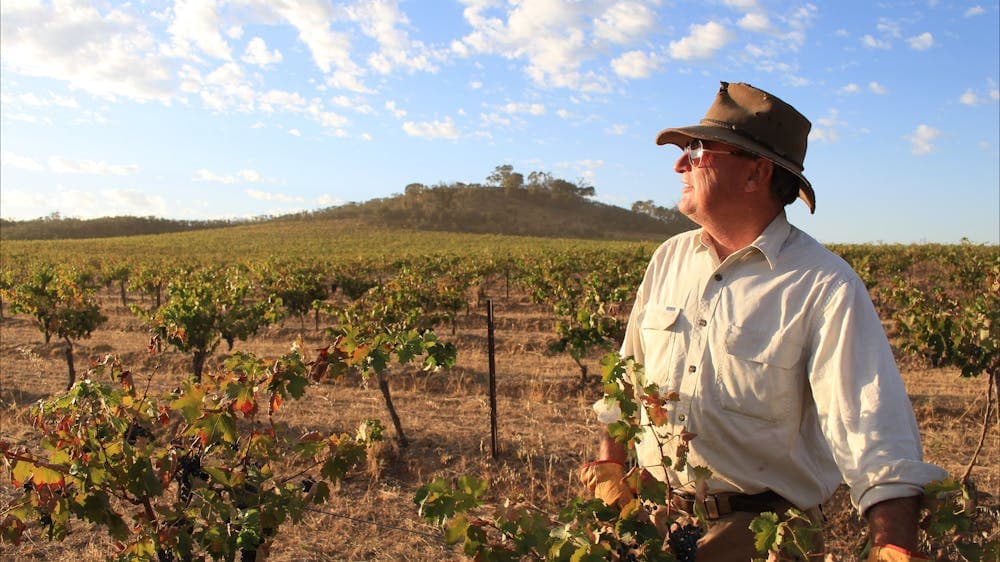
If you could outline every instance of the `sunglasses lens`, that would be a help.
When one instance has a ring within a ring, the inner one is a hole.
[[[692,167],[699,167],[701,158],[703,153],[703,146],[700,140],[692,140],[687,146],[685,150],[687,154]]]

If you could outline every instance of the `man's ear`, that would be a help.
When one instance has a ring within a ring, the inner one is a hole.
[[[753,165],[750,171],[750,175],[745,187],[746,191],[769,190],[773,173],[774,165],[771,161],[765,158],[758,158],[753,161]]]

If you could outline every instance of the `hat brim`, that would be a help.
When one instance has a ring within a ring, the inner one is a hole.
[[[799,189],[799,196],[807,205],[811,213],[815,213],[815,194],[810,182],[806,179],[799,166],[778,154],[764,145],[727,128],[708,125],[698,125],[686,127],[664,129],[658,135],[656,141],[657,145],[672,144],[683,148],[692,139],[714,141],[726,143],[744,150],[757,156],[766,158],[792,173],[800,180]]]

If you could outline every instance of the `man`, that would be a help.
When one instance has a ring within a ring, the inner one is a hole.
[[[746,561],[757,555],[748,523],[762,511],[783,512],[792,505],[820,520],[818,508],[844,480],[850,487],[852,502],[868,522],[874,547],[870,560],[906,561],[919,559],[916,531],[922,485],[946,476],[945,470],[924,462],[915,418],[880,322],[863,283],[845,262],[786,221],[784,207],[801,197],[813,212],[816,197],[802,170],[811,123],[794,108],[770,94],[749,85],[724,82],[700,126],[666,129],[658,134],[657,145],[672,144],[684,149],[674,166],[682,182],[680,209],[702,228],[673,237],[656,250],[638,290],[620,354],[644,365],[646,383],[657,383],[662,397],[674,392],[678,400],[666,402],[667,423],[654,428],[643,410],[644,430],[636,446],[637,465],[671,487],[681,508],[689,510],[699,501],[690,467],[702,466],[712,470],[702,507],[709,516],[709,530],[699,542],[698,561]],[[633,495],[622,479],[627,451],[605,433],[597,461],[583,466],[581,477],[605,502],[625,504]],[[662,455],[675,449],[663,441],[686,432],[697,435],[689,444],[686,467],[679,472],[663,466]]]

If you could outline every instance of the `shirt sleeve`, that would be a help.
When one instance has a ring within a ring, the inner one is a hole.
[[[852,503],[863,515],[871,505],[885,500],[920,494],[925,483],[947,477],[947,472],[938,466],[923,462],[919,432],[912,406],[894,360],[889,343],[867,291],[860,279],[849,279],[832,289],[817,322],[810,361],[810,382],[822,430],[839,469],[850,490]]]

